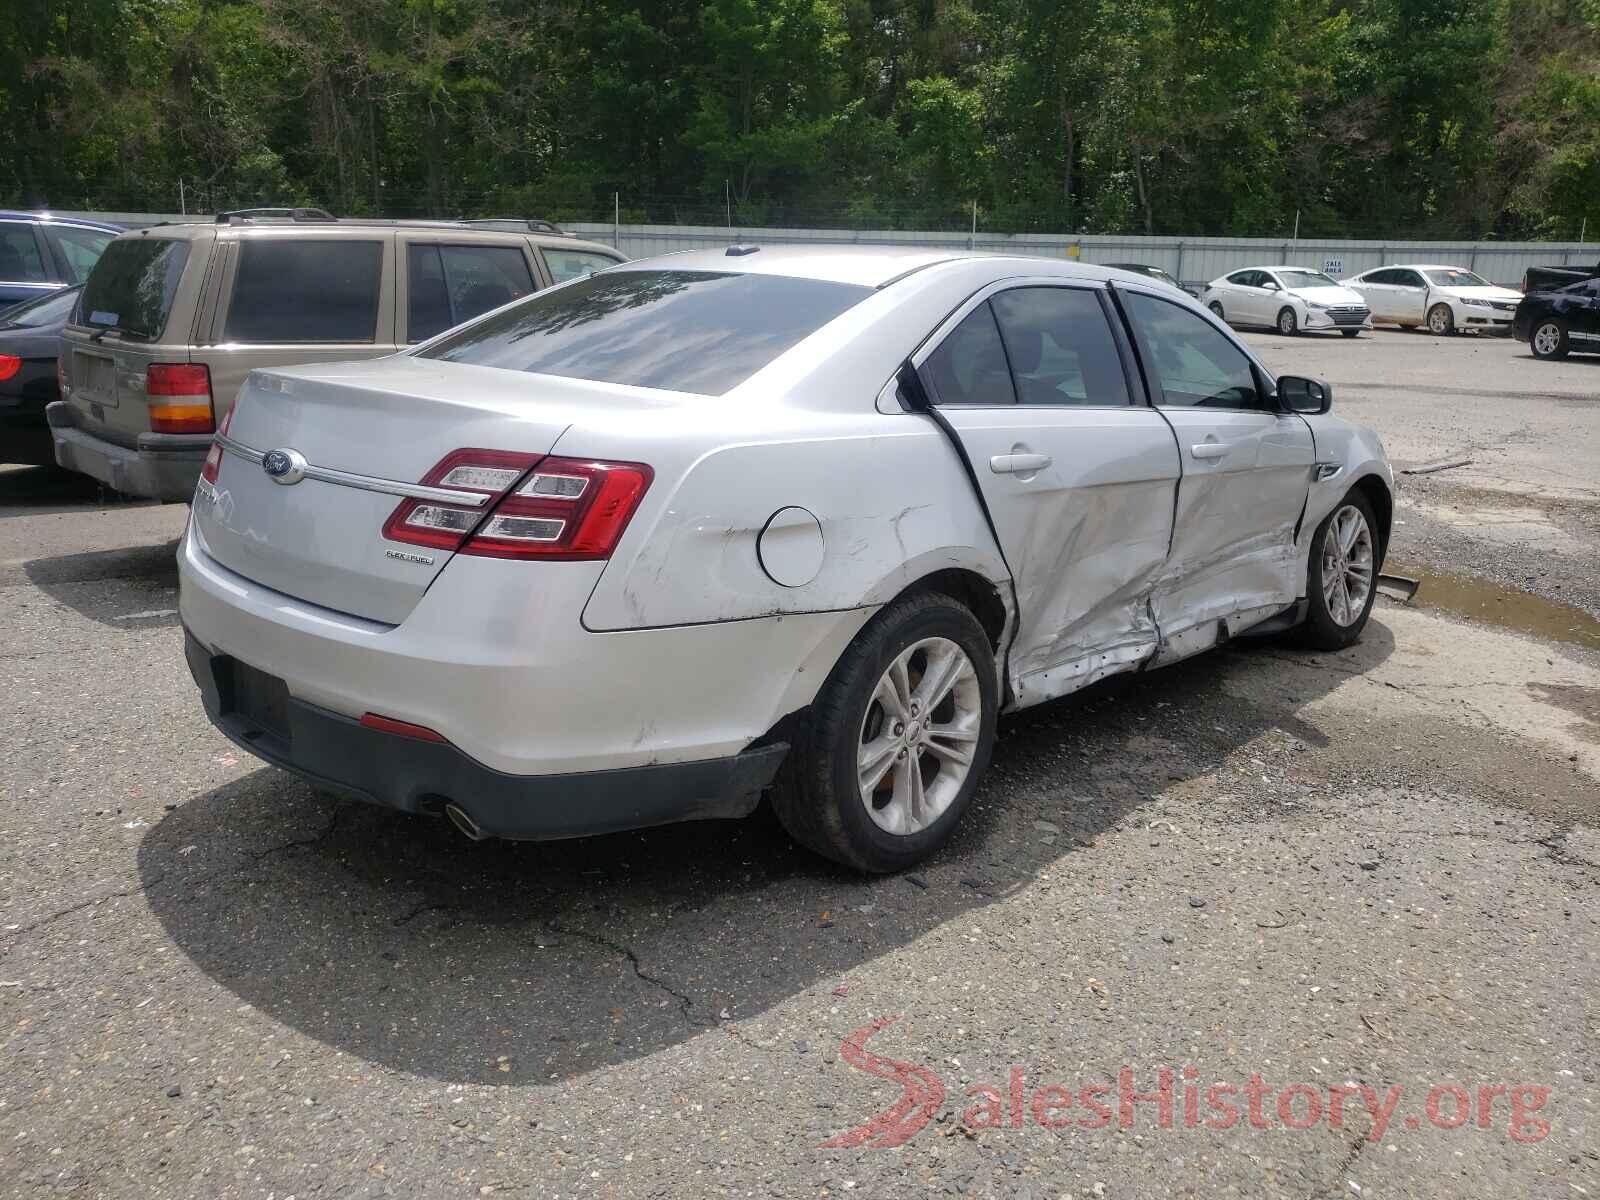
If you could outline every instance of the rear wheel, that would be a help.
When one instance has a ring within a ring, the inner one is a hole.
[[[929,593],[899,600],[874,617],[841,658],[799,727],[773,796],[773,809],[792,837],[822,855],[867,872],[890,872],[907,868],[931,854],[951,836],[989,761],[998,706],[998,689],[992,648],[982,626],[966,607],[945,595]]]
[[[1280,310],[1276,320],[1277,331],[1284,336],[1293,336],[1297,331],[1298,326],[1297,319],[1293,310],[1287,306]]]
[[[1567,356],[1570,346],[1568,332],[1565,322],[1555,318],[1547,318],[1534,324],[1529,341],[1532,352],[1537,359],[1559,359]]]
[[[1440,303],[1433,306],[1427,314],[1427,322],[1430,332],[1442,336],[1447,336],[1455,333],[1455,323],[1453,313],[1448,304]]]
[[[1301,639],[1316,649],[1333,650],[1345,648],[1360,639],[1375,599],[1379,554],[1377,527],[1370,503],[1360,491],[1351,491],[1317,529],[1312,545],[1308,573],[1308,612]]]

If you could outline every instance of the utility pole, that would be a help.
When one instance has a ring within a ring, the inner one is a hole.
[[[620,192],[614,192],[614,228],[613,243],[614,247],[620,251]]]
[[[732,229],[733,229],[731,215],[731,182],[725,178],[725,202],[727,226],[731,237]]]
[[[181,176],[178,180],[180,193],[180,213],[186,216],[186,197],[183,178]]]
[[[976,199],[973,199],[971,209],[971,231],[969,235],[969,243],[968,247],[969,251],[975,250],[975,241],[978,207]]]
[[[1296,246],[1296,250],[1298,250],[1298,229],[1300,218],[1300,211],[1297,207],[1295,214],[1292,241]]]

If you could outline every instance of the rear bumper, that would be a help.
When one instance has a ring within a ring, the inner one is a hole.
[[[467,812],[485,836],[519,840],[554,840],[698,819],[745,817],[752,811],[787,753],[787,743],[775,742],[720,759],[542,776],[516,776],[487,767],[449,743],[425,741],[363,726],[358,721],[290,697],[286,707],[287,729],[274,731],[235,710],[231,694],[232,658],[215,654],[185,630],[185,653],[210,721],[243,750],[345,797],[413,813],[439,813],[447,801]]]
[[[79,428],[70,401],[55,401],[45,408],[58,465],[85,474],[122,493],[168,501],[191,500],[211,439],[209,435],[140,434],[137,447],[132,449],[101,439]]]

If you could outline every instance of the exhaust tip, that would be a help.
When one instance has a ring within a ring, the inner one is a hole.
[[[466,811],[452,801],[444,805],[444,814],[460,833],[472,841],[482,841],[486,836],[477,823]]]

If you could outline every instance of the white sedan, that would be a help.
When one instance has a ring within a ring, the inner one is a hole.
[[[1443,336],[1465,328],[1507,333],[1523,293],[1512,289],[1496,286],[1466,268],[1424,264],[1389,266],[1372,270],[1344,281],[1344,286],[1360,294],[1371,309],[1373,320],[1413,328],[1425,324],[1431,332]]]
[[[1270,266],[1237,270],[1210,283],[1199,299],[1220,319],[1231,325],[1273,328],[1288,337],[1304,330],[1336,330],[1351,339],[1372,325],[1367,305],[1361,295],[1346,288],[1319,270],[1292,266]]]
[[[752,811],[764,790],[797,840],[864,871],[906,868],[947,840],[989,761],[997,714],[1063,696],[1106,676],[1170,664],[1242,634],[1294,629],[1316,648],[1347,647],[1366,625],[1391,526],[1392,474],[1376,435],[1330,415],[1327,384],[1273,374],[1201,306],[1161,284],[1121,272],[1049,260],[921,252],[737,247],[626,264],[514,303],[393,358],[252,373],[209,456],[178,557],[188,660],[210,720],[247,751],[339,793],[409,811],[446,815],[470,837],[555,838]]]

